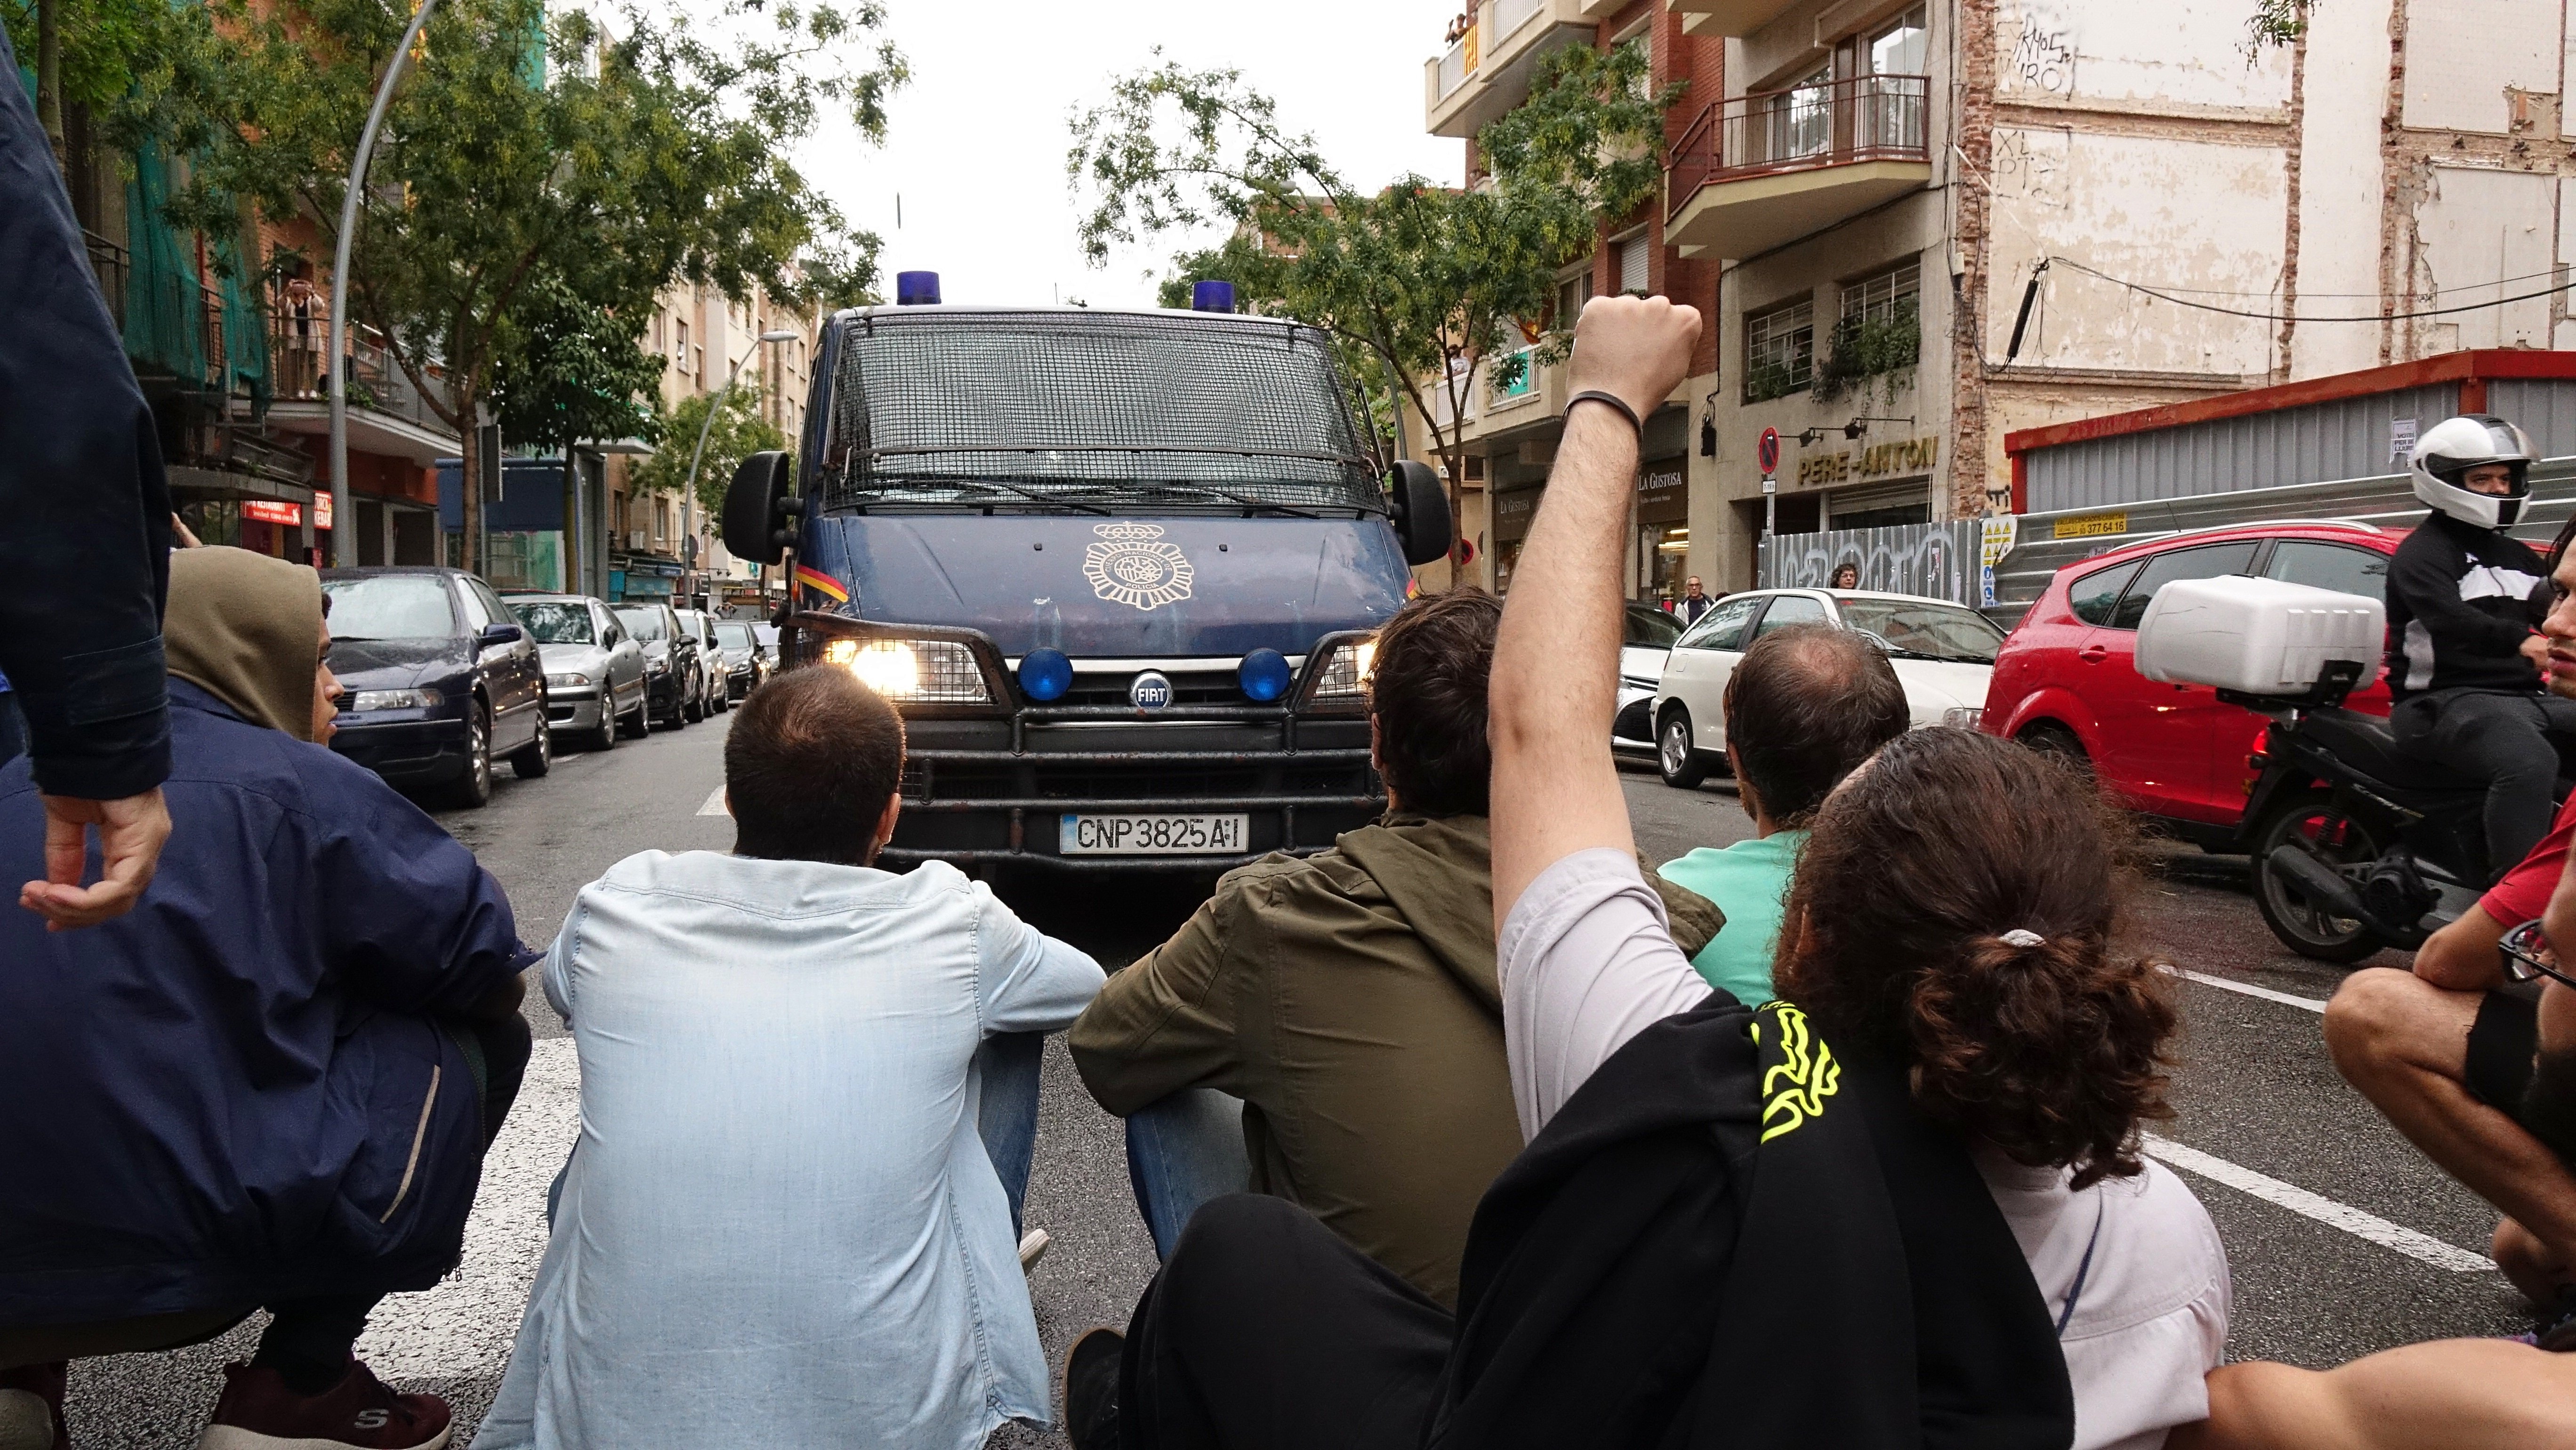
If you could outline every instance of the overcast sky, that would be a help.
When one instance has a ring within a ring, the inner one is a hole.
[[[799,158],[806,175],[838,202],[854,225],[881,235],[887,294],[896,270],[937,270],[946,302],[1025,304],[1079,297],[1094,305],[1149,306],[1174,244],[1116,256],[1101,270],[1087,266],[1074,239],[1077,211],[1063,175],[1070,112],[1105,101],[1110,78],[1149,66],[1154,47],[1191,68],[1230,66],[1275,100],[1284,127],[1315,134],[1324,153],[1352,185],[1369,190],[1409,171],[1455,182],[1463,164],[1463,143],[1425,133],[1423,69],[1461,0],[1304,0],[1292,5],[1231,6],[1200,0],[1045,0],[888,0],[889,35],[907,55],[914,80],[893,100],[887,145],[867,148],[844,127],[815,140]]]

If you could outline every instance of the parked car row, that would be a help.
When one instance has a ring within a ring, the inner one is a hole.
[[[576,594],[494,591],[484,580],[457,568],[396,566],[324,570],[332,642],[328,663],[343,685],[333,748],[396,784],[449,806],[480,807],[490,798],[496,761],[506,761],[520,778],[544,777],[551,767],[559,734],[604,751],[659,724],[676,730],[726,708],[771,674],[776,648],[749,625],[659,603],[618,605]]]

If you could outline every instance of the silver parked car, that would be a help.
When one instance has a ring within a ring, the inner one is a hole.
[[[595,598],[565,594],[512,593],[504,600],[537,642],[548,682],[549,720],[554,731],[584,734],[595,749],[612,749],[620,733],[636,739],[646,734],[648,706],[643,649],[607,604]]]
[[[696,640],[702,667],[701,715],[721,712],[729,708],[728,676],[738,660],[716,636],[713,617],[705,611],[694,609],[675,609],[682,630]]]

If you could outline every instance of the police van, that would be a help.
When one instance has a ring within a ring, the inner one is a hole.
[[[1436,474],[1408,461],[1382,483],[1352,413],[1328,334],[1297,322],[1234,313],[1230,286],[1199,283],[1192,311],[941,306],[935,273],[903,273],[895,305],[841,311],[823,327],[800,448],[747,459],[727,496],[723,538],[736,556],[782,567],[790,583],[781,643],[790,664],[848,668],[901,710],[909,745],[899,826],[883,858],[896,871],[931,857],[968,867],[1027,862],[1070,870],[1216,870],[1274,851],[1313,852],[1384,810],[1384,789],[1370,767],[1365,695],[1375,630],[1411,592],[1410,568],[1449,550],[1451,518]]]

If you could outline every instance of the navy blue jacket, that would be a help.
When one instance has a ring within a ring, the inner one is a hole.
[[[160,615],[166,591],[170,509],[154,417],[143,398],[94,275],[52,152],[39,127],[5,33],[0,33],[0,580],[0,670],[10,677],[25,717],[36,777],[52,793],[94,799],[129,796],[158,785],[168,766]]]
[[[253,1306],[307,1293],[426,1289],[456,1262],[483,1154],[476,1095],[461,1048],[434,1020],[488,996],[529,963],[503,892],[467,849],[369,772],[324,748],[245,722],[210,694],[171,679],[173,770],[166,784],[174,830],[146,896],[125,916],[85,930],[49,934],[36,914],[0,904],[0,1211],[0,1326]],[[42,810],[25,761],[0,767],[0,882],[41,876]]]

